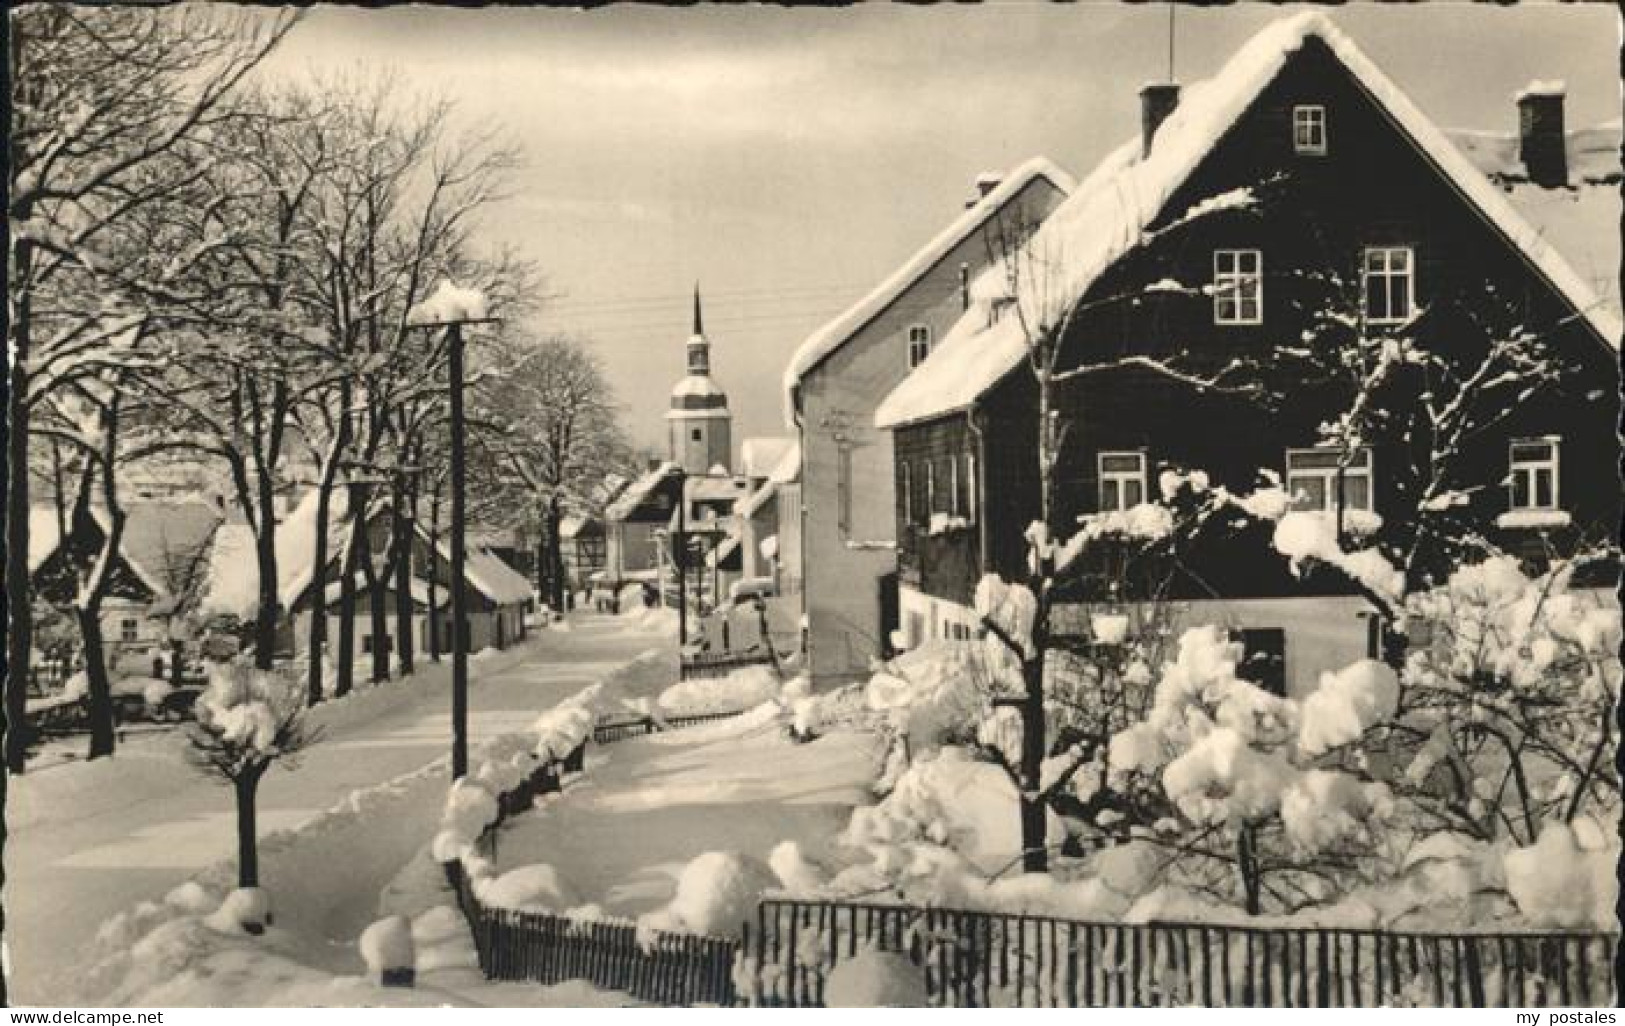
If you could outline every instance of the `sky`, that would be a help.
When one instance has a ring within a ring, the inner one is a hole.
[[[683,365],[693,286],[702,288],[713,370],[735,413],[734,438],[787,433],[779,382],[790,354],[807,335],[858,299],[962,211],[976,175],[1044,154],[1080,178],[1138,126],[1138,88],[1169,74],[1170,8],[1165,4],[1003,2],[978,5],[817,7],[613,5],[589,11],[529,8],[317,7],[261,71],[270,79],[390,68],[409,96],[448,98],[468,123],[496,122],[526,157],[509,197],[488,212],[481,227],[492,242],[516,245],[540,266],[549,296],[531,326],[536,333],[569,332],[588,341],[608,371],[633,440],[664,450],[663,412]],[[1515,129],[1513,93],[1532,79],[1565,79],[1569,127],[1583,127],[1620,117],[1619,19],[1612,5],[1428,3],[1396,6],[1360,3],[1329,9],[1330,16],[1437,122],[1451,128]],[[1173,6],[1173,78],[1188,84],[1210,75],[1255,31],[1301,7],[1244,3],[1226,7]]]

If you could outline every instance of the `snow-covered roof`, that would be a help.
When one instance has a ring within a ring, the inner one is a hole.
[[[673,398],[725,398],[725,394],[716,381],[707,375],[690,374],[679,380],[670,393]]]
[[[1618,274],[1621,266],[1621,164],[1622,124],[1618,120],[1566,133],[1568,186],[1548,188],[1530,181],[1519,155],[1518,133],[1451,130],[1450,137],[1469,160],[1499,186],[1510,203],[1566,260],[1593,290],[1614,318],[1623,316]]]
[[[695,476],[685,478],[684,494],[690,504],[703,503],[730,502],[735,501],[746,492],[748,485],[742,480],[725,476]]]
[[[680,468],[676,463],[668,461],[650,470],[632,482],[606,507],[604,517],[607,522],[621,521],[630,516],[663,481],[679,472]]]
[[[409,592],[414,602],[425,608],[431,608],[430,597],[430,589],[427,580],[413,575],[409,584]],[[330,611],[334,609],[340,598],[342,587],[342,581],[331,581],[324,590],[325,601]],[[450,590],[444,587],[435,588],[433,608],[438,609],[447,606],[450,601]],[[353,593],[358,596],[366,591],[366,574],[358,572],[353,579]],[[387,579],[380,579],[380,583],[388,589],[392,589],[396,583],[392,575]]]
[[[580,515],[566,515],[559,520],[559,534],[562,539],[574,539],[588,522],[590,518]]]
[[[1618,343],[1621,323],[1563,257],[1423,112],[1323,12],[1311,11],[1276,20],[1247,41],[1215,76],[1190,88],[1159,129],[1150,153],[1143,156],[1139,133],[1112,152],[1039,227],[1028,243],[1058,270],[1059,280],[1021,283],[1028,293],[1018,300],[1027,316],[1051,323],[1077,302],[1107,269],[1142,242],[1146,230],[1203,159],[1309,37],[1318,37],[1437,167],[1611,343]],[[1021,363],[1027,352],[1021,317],[991,318],[989,303],[1007,278],[997,264],[983,271],[973,292],[973,304],[927,358],[880,404],[875,423],[884,428],[927,419],[966,407]]]
[[[810,335],[793,354],[783,378],[787,422],[793,426],[793,394],[803,377],[897,299],[962,241],[976,231],[1035,179],[1043,177],[1063,193],[1070,192],[1075,184],[1070,175],[1045,158],[1036,156],[1006,173],[1000,183],[958,217],[870,292],[841,314]]]
[[[792,483],[800,480],[802,467],[802,454],[799,440],[795,440],[779,462],[770,472],[769,477],[775,484],[783,484]]]
[[[200,602],[200,613],[229,615],[244,619],[252,616],[258,604],[258,576],[254,534],[247,523],[227,521],[215,530],[209,556],[207,576]],[[315,578],[314,562],[317,492],[312,488],[275,528],[275,544],[277,556],[277,592],[280,604],[289,609]],[[330,558],[339,551],[345,536],[348,500],[345,488],[335,488],[330,496],[327,525],[327,551]]]
[[[143,501],[128,506],[118,552],[125,565],[153,594],[157,602],[169,599],[171,582],[179,580],[191,561],[201,557],[221,517],[212,505],[201,501],[159,502]],[[30,508],[29,522],[28,569],[30,574],[36,573],[61,544],[56,511],[52,506],[37,505]],[[104,532],[110,527],[105,511],[92,507],[91,516]]]
[[[790,449],[797,444],[795,438],[784,436],[763,436],[747,438],[741,444],[741,473],[748,478],[763,478],[768,477]]]
[[[496,605],[506,605],[524,602],[534,598],[530,581],[512,567],[498,555],[483,546],[470,544],[465,547],[465,576],[470,584]],[[449,567],[451,561],[449,537],[433,539],[434,550]],[[419,522],[417,529],[421,537],[429,538],[428,533]]]

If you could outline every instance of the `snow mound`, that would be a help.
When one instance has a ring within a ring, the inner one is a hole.
[[[668,688],[659,695],[658,703],[662,714],[667,718],[739,712],[778,698],[780,694],[780,683],[770,667],[763,665],[742,668],[720,678],[682,681]]]
[[[912,1008],[926,1007],[929,1003],[924,971],[901,953],[881,950],[870,946],[861,950],[854,956],[838,963],[825,978],[824,1003],[827,1008],[870,1008],[889,1007]]]
[[[1574,829],[1566,823],[1547,823],[1533,846],[1509,850],[1504,858],[1505,884],[1520,912],[1534,924],[1569,929],[1614,929],[1614,908],[1618,886],[1614,870],[1618,857],[1618,846],[1589,851],[1582,848]]]
[[[817,893],[827,881],[827,873],[824,868],[806,858],[797,842],[786,840],[775,846],[769,854],[768,864],[779,881],[781,889],[789,893],[805,895]]]
[[[666,908],[644,916],[638,921],[641,930],[684,932],[715,936],[733,936],[743,923],[752,918],[762,895],[778,886],[778,881],[773,871],[754,857],[731,851],[711,851],[699,855],[685,866],[678,877],[675,894]]]
[[[521,911],[541,911],[561,913],[579,904],[581,899],[553,867],[545,864],[532,864],[511,870],[497,877],[476,882],[476,895],[485,905]]]
[[[360,935],[358,947],[371,975],[377,976],[389,971],[415,968],[415,944],[412,923],[404,915],[392,915],[372,923]]]
[[[268,895],[261,888],[238,888],[227,895],[217,910],[203,920],[207,925],[218,932],[234,934],[261,932],[270,921],[270,905]]]

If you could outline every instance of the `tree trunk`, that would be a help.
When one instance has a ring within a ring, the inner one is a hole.
[[[550,603],[555,613],[562,616],[565,606],[565,574],[560,535],[560,503],[556,493],[550,499],[549,517],[547,521],[550,580],[551,584]]]
[[[362,548],[361,570],[367,589],[369,624],[372,640],[371,680],[375,685],[389,680],[390,642],[389,623],[383,585],[388,573],[380,574],[374,560],[370,526],[363,517],[358,526],[361,532]]]
[[[350,530],[347,534],[344,556],[341,562],[339,586],[339,633],[335,667],[336,677],[334,696],[348,695],[352,689],[354,677],[355,635],[355,611],[354,574],[356,570],[356,555],[358,548],[355,525],[352,521]],[[349,501],[356,501],[352,490]]]
[[[89,759],[113,756],[115,748],[115,726],[109,677],[106,665],[99,617],[100,603],[99,598],[74,610],[84,648],[85,670],[88,686],[90,730]]]
[[[326,602],[326,566],[329,560],[327,549],[332,483],[324,473],[324,479],[318,482],[314,525],[312,567],[309,588],[309,617],[307,644],[307,704],[312,707],[323,701],[325,691],[323,675],[328,610]]]
[[[31,246],[26,240],[13,240],[12,280],[15,290],[10,312],[9,340],[11,345],[10,388],[7,407],[7,500],[6,533],[7,667],[5,698],[6,723],[5,758],[7,769],[14,774],[24,773],[29,734],[26,718],[27,687],[31,668],[32,626],[31,592],[27,554],[29,533],[28,406],[26,400],[28,388]]]
[[[1047,872],[1047,855],[1046,806],[1039,796],[1041,789],[1041,768],[1044,755],[1045,727],[1043,704],[1043,659],[1041,653],[1037,658],[1024,661],[1023,668],[1026,698],[1021,707],[1022,739],[1018,777],[1021,783],[1020,810],[1023,872],[1031,873]]]
[[[256,669],[269,670],[274,666],[278,623],[280,615],[275,540],[274,490],[270,473],[262,468],[258,472],[258,490],[259,522],[255,540],[256,559],[259,577],[258,598],[254,629],[254,665]]]
[[[396,583],[396,630],[397,658],[400,671],[403,676],[413,673],[413,598],[411,593],[412,565],[411,555],[412,543],[409,514],[405,505],[406,491],[404,483],[397,476],[393,506],[392,535],[394,542],[394,557],[392,565]]]
[[[262,769],[250,769],[234,780],[237,818],[238,866],[238,887],[243,888],[255,888],[259,886],[257,849],[256,810],[257,787],[262,773]]]

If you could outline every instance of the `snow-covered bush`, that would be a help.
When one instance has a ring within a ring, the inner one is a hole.
[[[666,907],[643,916],[638,920],[640,933],[679,932],[718,936],[732,936],[742,924],[753,917],[763,895],[779,886],[773,870],[752,856],[730,851],[712,851],[701,854],[687,864],[679,874],[674,896]]]
[[[1406,608],[1408,629],[1422,641],[1411,646],[1401,679],[1402,735],[1413,754],[1406,781],[1463,829],[1486,838],[1505,832],[1525,846],[1544,836],[1542,824],[1571,822],[1586,812],[1617,819],[1621,788],[1611,752],[1613,711],[1620,694],[1621,611],[1611,591],[1574,589],[1574,563],[1561,563],[1539,576],[1529,576],[1513,557],[1499,556],[1460,568],[1441,586],[1411,595]]]
[[[1393,672],[1371,659],[1323,676],[1320,684],[1302,703],[1272,695],[1234,673],[1242,650],[1215,627],[1185,632],[1176,659],[1165,667],[1148,718],[1113,737],[1108,754],[1112,787],[1132,797],[1134,809],[1155,841],[1187,854],[1181,863],[1191,881],[1229,899],[1237,882],[1247,911],[1262,912],[1274,876],[1289,880],[1296,903],[1332,900],[1336,894],[1316,884],[1315,861],[1332,855],[1341,863],[1370,848],[1393,805],[1387,788],[1342,770],[1336,758],[1394,712],[1398,688]]]
[[[560,914],[580,903],[580,898],[553,866],[538,863],[519,867],[495,877],[483,877],[476,880],[475,895],[487,906],[524,911],[542,911]]]
[[[195,721],[186,734],[194,764],[234,786],[238,824],[238,886],[251,889],[259,887],[255,800],[260,780],[270,766],[297,754],[318,736],[303,725],[304,693],[298,682],[274,673],[235,663],[216,666],[210,683],[194,704]]]

